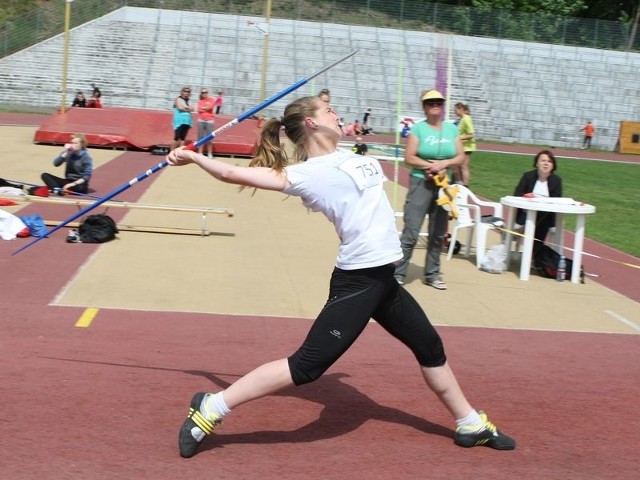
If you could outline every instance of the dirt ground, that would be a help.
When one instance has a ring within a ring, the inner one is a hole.
[[[167,168],[158,174],[138,202],[146,204],[208,206],[234,209],[235,217],[211,216],[207,220],[209,228],[219,234],[208,237],[163,235],[122,232],[119,241],[101,247],[74,279],[54,300],[57,305],[170,311],[211,312],[226,314],[313,318],[324,300],[328,277],[333,265],[337,244],[332,227],[322,216],[308,213],[296,198],[289,198],[274,192],[238,192],[237,187],[216,182],[196,168]],[[425,249],[416,249],[407,287],[428,309],[437,324],[448,325],[631,333],[629,327],[606,312],[612,312],[629,319],[638,319],[638,304],[589,280],[585,285],[554,282],[534,275],[527,283],[516,279],[517,264],[512,266],[512,271],[501,275],[492,275],[475,269],[473,256],[467,259],[459,255],[448,261],[443,258],[443,271],[450,289],[441,292],[426,287],[419,281],[425,255]],[[19,162],[3,163],[3,177],[37,183],[39,172],[53,168],[50,163],[60,148],[32,144],[33,127],[6,127],[0,130],[6,135],[10,158],[20,158]],[[122,224],[198,228],[200,219],[197,214],[132,209],[125,214]],[[100,176],[100,168],[123,152],[111,150],[91,149],[96,165],[96,181]],[[154,165],[159,157],[140,153]],[[94,194],[103,195],[119,185],[115,184]],[[202,284],[214,294],[202,295]],[[239,303],[237,295],[241,292],[249,293]],[[497,233],[488,245],[500,242]],[[555,315],[544,315],[544,311],[554,311]],[[172,291],[170,296],[157,294]],[[232,160],[242,164],[248,160]]]

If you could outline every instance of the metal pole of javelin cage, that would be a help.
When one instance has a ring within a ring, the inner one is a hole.
[[[446,106],[449,107],[451,103],[451,90],[453,71],[453,40],[450,34],[447,37],[448,46],[447,67],[446,103]],[[449,122],[450,116],[450,108],[445,108],[445,120]]]
[[[394,211],[397,211],[398,197],[399,170],[399,155],[400,139],[399,124],[396,122],[395,129],[395,144],[394,177],[393,200],[393,207]],[[399,122],[401,117],[403,84],[403,63],[404,51],[403,44],[400,45],[398,72],[398,77],[397,81],[398,85],[396,110],[397,122]]]
[[[60,109],[61,113],[65,113],[66,109],[67,101],[66,93],[67,87],[68,63],[69,59],[69,39],[71,4],[74,0],[66,0],[65,11],[64,34],[63,62],[62,81],[62,90],[61,105]]]
[[[271,10],[272,0],[267,0],[266,5],[265,17],[266,19],[266,30],[263,37],[263,56],[262,63],[261,80],[260,97],[260,101],[264,101],[266,94],[266,80],[268,69],[268,58],[269,46],[270,32]]]
[[[355,50],[347,55],[327,66],[290,86],[254,107],[248,110],[226,124],[200,139],[186,148],[194,150],[214,139],[215,136],[220,134],[241,122],[253,116],[258,112],[309,82],[311,80],[356,54],[359,50]],[[42,236],[36,238],[29,243],[12,253],[13,256],[26,249],[60,229],[72,221],[84,215],[90,211],[136,184],[152,175],[168,165],[167,160],[164,160],[114,190],[60,223],[60,224],[48,231]]]

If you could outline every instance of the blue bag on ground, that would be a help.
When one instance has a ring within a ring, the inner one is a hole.
[[[29,215],[21,216],[20,218],[27,227],[31,235],[35,237],[41,237],[45,236],[47,232],[47,228],[43,219],[40,214]]]

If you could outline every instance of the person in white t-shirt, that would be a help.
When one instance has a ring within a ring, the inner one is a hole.
[[[447,361],[441,339],[418,303],[394,278],[395,263],[403,257],[396,228],[394,213],[383,187],[386,178],[378,161],[372,157],[359,155],[337,146],[341,136],[340,118],[330,106],[316,96],[302,98],[287,105],[282,119],[270,119],[263,126],[257,154],[248,167],[228,164],[182,148],[172,151],[167,157],[168,164],[176,166],[194,163],[212,176],[224,182],[250,187],[278,191],[301,198],[303,205],[315,212],[322,212],[333,225],[340,240],[336,265],[331,277],[328,299],[299,349],[290,356],[264,364],[216,394],[201,392],[193,396],[187,418],[180,429],[179,446],[181,457],[192,457],[203,439],[222,423],[223,417],[240,405],[292,386],[299,386],[316,380],[347,351],[372,318],[413,352],[427,384],[456,420],[455,444],[465,447],[483,445],[502,450],[515,449],[515,441],[497,430],[484,413],[474,410],[465,397]],[[279,136],[282,128],[294,146],[296,163],[290,164]]]

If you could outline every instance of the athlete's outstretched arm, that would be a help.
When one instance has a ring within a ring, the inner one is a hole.
[[[223,182],[269,190],[281,191],[289,185],[284,171],[278,172],[270,168],[262,167],[244,167],[233,165],[214,159],[210,159],[205,156],[183,148],[179,148],[172,151],[167,157],[167,162],[172,166],[180,166],[192,163],[197,165],[212,176]]]

